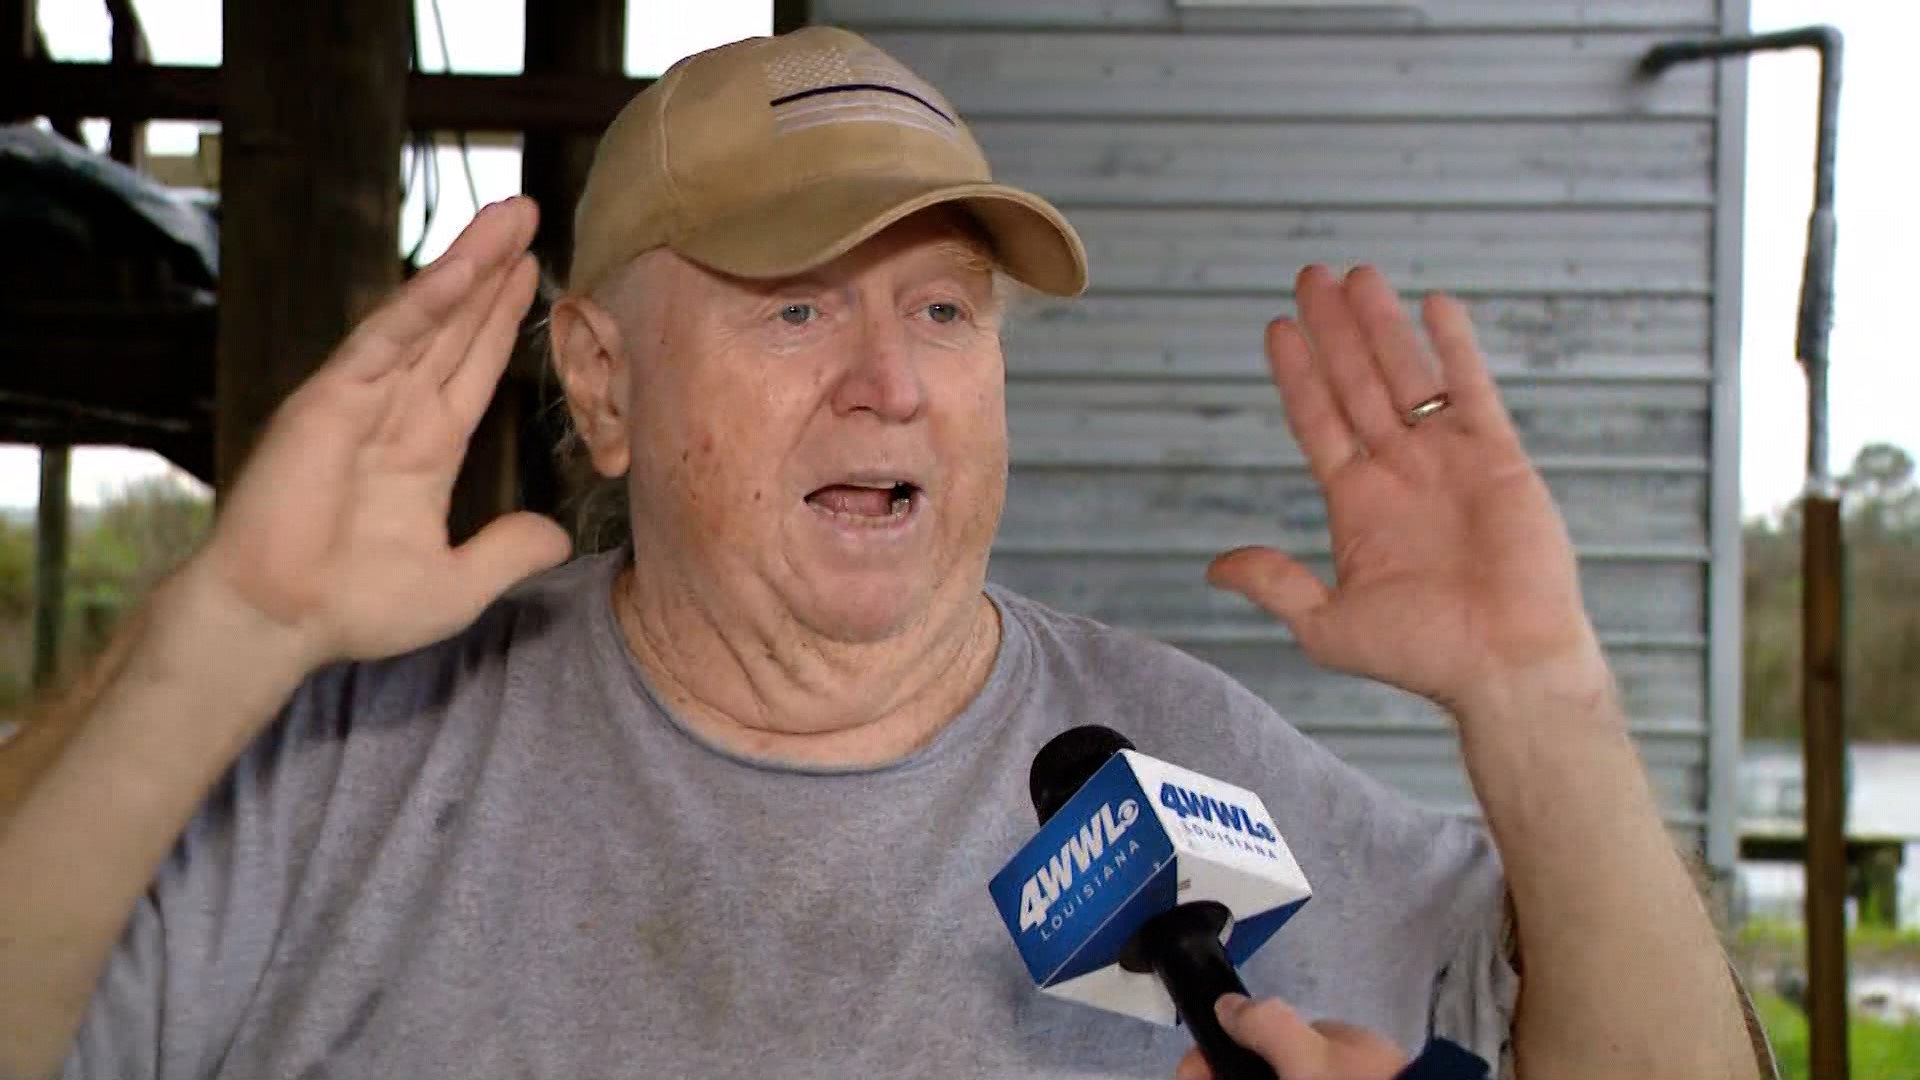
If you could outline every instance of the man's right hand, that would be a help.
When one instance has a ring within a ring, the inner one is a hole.
[[[58,1070],[130,913],[210,787],[307,674],[331,662],[395,655],[455,634],[512,584],[568,557],[569,539],[555,523],[531,514],[508,514],[456,549],[446,529],[452,488],[470,436],[495,391],[536,284],[536,266],[526,252],[538,218],[531,200],[516,198],[481,211],[444,257],[371,314],[277,412],[223,503],[212,534],[197,554],[161,583],[62,702],[0,746],[0,940],[0,1076],[44,1076]]]
[[[224,502],[209,540],[182,572],[182,583],[283,643],[292,666],[308,671],[337,660],[378,658],[407,651],[458,632],[510,586],[569,557],[570,539],[553,521],[525,511],[499,518],[459,548],[450,547],[447,526],[451,492],[470,437],[495,391],[537,284],[537,266],[527,251],[539,217],[533,201],[518,196],[482,209],[445,254],[359,324],[322,366],[281,405]]]

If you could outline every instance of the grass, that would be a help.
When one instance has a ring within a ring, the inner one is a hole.
[[[1920,928],[1897,929],[1869,924],[1847,930],[1847,952],[1854,962],[1869,961],[1901,960],[1920,963]],[[1764,955],[1802,955],[1804,950],[1804,930],[1800,923],[1774,920],[1752,920],[1739,927],[1732,944],[1737,952]]]
[[[1849,1024],[1849,1059],[1852,1080],[1920,1080],[1920,1023],[1892,1024],[1856,1017]],[[1758,1014],[1770,1037],[1783,1080],[1810,1080],[1808,1030],[1806,1018],[1790,1002],[1768,990],[1754,993]]]

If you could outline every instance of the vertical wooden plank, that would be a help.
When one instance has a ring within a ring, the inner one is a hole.
[[[493,518],[519,507],[554,515],[568,493],[552,452],[560,431],[540,406],[553,395],[540,390],[548,378],[544,357],[528,357],[512,366],[471,439],[450,506],[449,535],[457,543],[472,535]],[[530,74],[617,74],[623,71],[626,16],[626,0],[579,0],[566,4],[526,0],[523,70]],[[545,272],[562,275],[570,261],[573,244],[573,212],[598,142],[598,133],[527,132],[522,147],[522,191],[533,197],[541,210],[541,224],[531,247]]]
[[[222,489],[233,480],[265,421],[283,398],[315,368],[358,320],[399,282],[400,163],[409,50],[406,0],[336,0],[323,4],[263,4],[247,0],[226,0],[223,11],[221,296],[216,365],[216,480]]]
[[[524,70],[529,74],[619,74],[623,69],[627,6],[625,0],[574,0],[566,4],[526,0]],[[573,245],[573,207],[580,194],[598,139],[598,133],[576,134],[530,131],[523,140],[522,189],[539,203],[543,216],[533,247],[543,266],[563,270],[569,261]]]
[[[9,57],[31,58],[36,54],[37,8],[36,0],[0,0],[0,52]],[[10,122],[28,118],[12,112],[12,104],[7,104],[4,119]]]
[[[60,642],[64,628],[69,512],[70,449],[64,445],[40,447],[40,486],[36,517],[36,547],[31,684],[39,689],[51,684],[58,672]],[[40,51],[35,0],[0,0],[0,55],[30,59]],[[23,115],[13,115],[9,108],[4,118],[9,122],[30,119]],[[78,131],[75,123],[71,132],[61,132],[77,140]]]
[[[1848,1077],[1847,1016],[1847,967],[1844,902],[1846,898],[1844,668],[1844,553],[1839,501],[1819,494],[1804,499],[1803,559],[1804,605],[1803,660],[1803,749],[1805,757],[1806,901],[1811,1076],[1840,1078]]]
[[[70,447],[55,444],[40,449],[40,485],[37,512],[33,667],[32,684],[37,688],[50,687],[58,675],[60,648],[64,630],[69,520]]]
[[[116,68],[123,69],[149,62],[150,52],[139,17],[131,0],[108,0],[107,5],[111,19],[112,31],[111,62]],[[114,160],[138,170],[144,167],[144,142],[146,126],[143,121],[123,116],[110,117],[109,138],[109,154]]]
[[[772,29],[774,34],[779,35],[808,25],[811,20],[813,4],[809,0],[773,0],[773,14]]]

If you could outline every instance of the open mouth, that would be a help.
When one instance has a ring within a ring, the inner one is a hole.
[[[824,486],[810,493],[806,498],[809,505],[840,520],[862,524],[884,524],[902,519],[910,513],[921,496],[921,488],[906,480],[869,481],[852,481]]]

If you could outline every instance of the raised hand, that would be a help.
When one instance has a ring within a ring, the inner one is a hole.
[[[455,549],[446,528],[452,488],[470,437],[498,384],[536,287],[537,265],[526,252],[539,216],[532,200],[518,197],[484,208],[445,254],[358,325],[330,358],[278,410],[223,504],[212,534],[187,571],[254,615],[267,632],[283,636],[305,666],[397,654],[455,633],[511,585],[568,557],[571,542],[559,525],[532,513],[507,514]]]
[[[1528,460],[1478,348],[1465,310],[1449,297],[1431,296],[1424,305],[1426,340],[1416,331],[1384,276],[1364,267],[1339,280],[1322,267],[1308,267],[1296,281],[1300,321],[1276,319],[1266,331],[1269,359],[1289,423],[1327,500],[1336,579],[1331,587],[1282,552],[1260,547],[1229,551],[1209,566],[1209,582],[1241,593],[1288,624],[1308,656],[1322,666],[1385,681],[1453,708],[1486,683],[1574,656],[1586,665],[1598,650],[1580,595],[1573,549],[1543,480]],[[1444,391],[1447,406],[1414,420],[1415,407]]]

